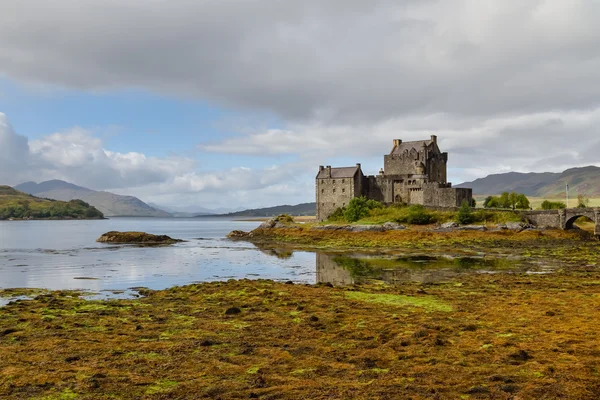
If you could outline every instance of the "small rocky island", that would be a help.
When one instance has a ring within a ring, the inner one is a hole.
[[[165,235],[156,235],[143,232],[127,231],[129,232],[110,231],[100,236],[97,240],[97,242],[105,243],[124,244],[153,245],[168,245],[184,241],[180,239],[175,239]]]

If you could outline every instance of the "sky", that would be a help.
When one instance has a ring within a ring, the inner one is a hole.
[[[361,162],[365,174],[377,174],[394,139],[421,140],[437,134],[441,150],[449,152],[449,178],[454,184],[501,172],[557,172],[572,167],[600,164],[600,0],[306,0],[299,2],[271,0],[52,0],[2,0],[0,7],[0,185],[59,178],[89,188],[139,196],[142,200],[176,208],[247,208],[314,201],[314,179],[319,165],[350,166]]]

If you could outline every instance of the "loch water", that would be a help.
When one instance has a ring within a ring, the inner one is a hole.
[[[481,256],[456,258],[451,256],[433,257],[420,254],[324,253],[274,248],[260,248],[248,242],[228,240],[225,235],[232,230],[253,230],[261,221],[237,221],[213,218],[112,218],[107,220],[39,221],[0,221],[0,288],[40,288],[53,290],[68,289],[83,290],[90,293],[90,298],[110,298],[129,297],[135,294],[135,288],[161,289],[198,282],[234,279],[269,279],[302,283],[328,282],[338,286],[372,280],[381,280],[391,283],[406,281],[433,282],[451,279],[458,273],[492,273],[514,270],[536,273],[548,272],[552,267],[512,260],[507,263],[500,259],[491,260]],[[160,247],[145,247],[96,243],[96,239],[104,232],[113,231],[141,231],[157,234],[164,234],[186,241],[175,245]]]

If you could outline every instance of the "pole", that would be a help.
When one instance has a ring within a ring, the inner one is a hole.
[[[569,208],[569,200],[568,191],[569,187],[568,186],[568,182],[566,185],[566,207]]]

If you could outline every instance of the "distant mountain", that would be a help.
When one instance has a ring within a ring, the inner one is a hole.
[[[13,187],[17,190],[43,198],[67,201],[75,199],[79,199],[85,201],[99,210],[106,216],[164,217],[170,217],[171,215],[164,211],[153,208],[136,197],[119,195],[113,193],[102,191],[96,191],[59,180],[52,180],[39,183],[27,182]]]
[[[276,216],[282,214],[288,214],[294,216],[314,216],[316,213],[316,203],[304,203],[296,205],[283,205],[265,208],[251,209],[235,212],[217,215],[217,216],[232,217],[267,217]]]
[[[562,196],[565,190],[565,185],[569,184],[569,191],[573,193],[584,193],[591,197],[600,197],[600,168],[595,166],[584,167],[567,169],[561,173],[520,173],[512,172],[501,174],[495,174],[469,182],[463,183],[455,187],[472,188],[475,195],[492,195],[499,194],[505,191],[513,191],[534,197],[539,197],[554,198]]]
[[[229,212],[229,210],[224,211],[214,210],[198,206],[185,208],[179,207],[170,207],[161,205],[154,203],[149,202],[148,205],[149,205],[156,209],[162,210],[171,214],[171,216],[180,218],[193,217],[201,215],[212,215],[227,212]]]

